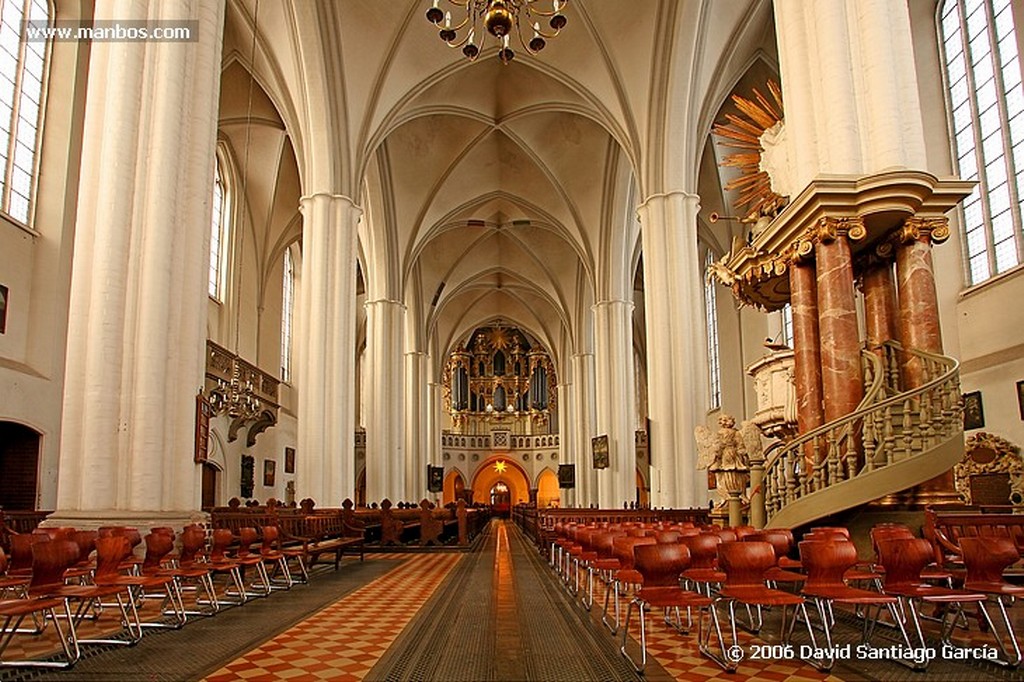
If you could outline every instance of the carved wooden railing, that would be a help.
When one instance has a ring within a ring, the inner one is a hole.
[[[811,430],[782,447],[766,462],[764,483],[766,511],[770,525],[798,525],[907,488],[927,480],[955,463],[955,448],[947,447],[958,439],[962,450],[962,429],[958,361],[945,356],[903,348],[890,341],[876,351],[863,351],[866,391],[862,403],[850,414]],[[925,382],[919,387],[908,391],[899,391],[900,361],[908,356],[919,364]],[[885,468],[889,474],[895,474],[895,466],[912,460],[926,465],[918,467],[900,467],[900,475],[890,475],[883,479],[872,474]],[[942,461],[919,457],[941,448],[943,453]],[[814,504],[797,504],[811,496]],[[871,484],[856,487],[858,481]]]

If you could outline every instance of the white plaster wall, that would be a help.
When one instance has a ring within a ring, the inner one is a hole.
[[[1024,380],[1024,306],[1020,305],[1024,297],[1024,266],[964,292],[956,311],[961,352],[961,381],[964,392],[981,390],[985,420],[985,431],[999,435],[1019,445],[1024,445],[1024,427],[1016,393],[1016,382]]]

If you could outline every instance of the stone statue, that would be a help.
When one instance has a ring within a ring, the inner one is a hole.
[[[706,426],[700,425],[695,428],[695,436],[698,448],[698,468],[710,470],[715,476],[716,490],[722,499],[717,507],[724,508],[731,497],[736,495],[735,499],[744,499],[748,481],[751,458],[761,458],[761,431],[750,421],[744,422],[738,430],[735,420],[731,415],[723,414],[718,419],[718,430],[714,431]]]

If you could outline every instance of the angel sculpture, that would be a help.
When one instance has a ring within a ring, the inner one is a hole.
[[[760,458],[762,445],[760,431],[751,421],[744,422],[739,430],[735,427],[736,421],[731,415],[723,414],[718,419],[719,428],[716,432],[705,426],[699,425],[694,429],[698,448],[698,468],[707,469],[715,475],[715,484],[717,492],[722,499],[718,506],[724,506],[732,493],[739,493],[744,500],[749,474],[750,457]]]

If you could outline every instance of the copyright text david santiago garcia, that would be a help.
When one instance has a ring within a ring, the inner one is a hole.
[[[944,643],[939,647],[911,647],[899,646],[879,647],[866,644],[848,644],[827,648],[808,645],[776,644],[751,644],[746,646],[735,645],[728,648],[725,654],[729,660],[736,662],[746,659],[768,661],[775,660],[831,658],[835,660],[897,660],[919,665],[923,665],[935,659],[954,660],[998,660],[998,649],[992,646],[964,647]]]

